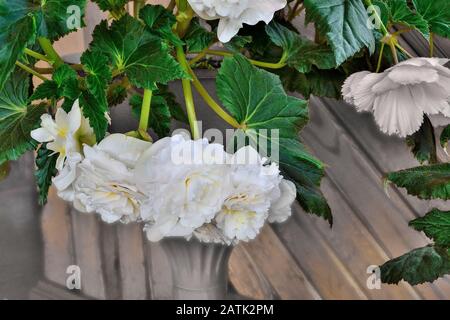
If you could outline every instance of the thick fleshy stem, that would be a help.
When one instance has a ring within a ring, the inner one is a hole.
[[[249,59],[250,63],[254,64],[253,65],[269,69],[280,69],[286,66],[285,59],[286,61],[286,53],[284,52],[279,62],[275,63],[271,63],[265,62]],[[205,54],[207,54],[219,56],[230,57],[234,56],[235,55],[231,52],[224,51],[220,50],[205,50]]]
[[[239,128],[240,126],[236,119],[235,119],[231,116],[212,98],[208,92],[201,83],[197,77],[191,69],[190,70],[190,74],[193,79],[193,85],[204,100],[213,111],[226,122],[235,128]]]
[[[376,73],[378,73],[379,72],[381,68],[381,64],[384,51],[385,45],[385,43],[382,43],[380,50],[380,52],[377,65]]]
[[[143,100],[141,110],[139,126],[139,130],[138,130],[143,139],[149,140],[148,138],[149,136],[147,132],[148,128],[149,121],[151,108],[151,104],[153,92],[149,89],[145,89],[144,92]]]
[[[430,33],[429,46],[429,55],[431,59],[434,55],[434,33]]]
[[[26,48],[24,49],[24,53],[39,60],[45,61],[46,62],[50,62],[50,61],[47,56],[41,54],[30,49]]]
[[[32,68],[18,61],[16,61],[16,65],[27,72],[39,78],[44,81],[49,80],[49,79],[39,73]]]
[[[187,113],[192,135],[194,140],[200,139],[200,134],[196,114],[193,96],[192,92],[191,81],[188,79],[182,79],[182,84],[186,107]],[[186,73],[189,73],[189,66],[183,49],[181,46],[177,46],[176,50],[177,52],[177,57],[178,61]]]
[[[42,37],[38,37],[38,41],[40,45],[46,54],[51,64],[56,68],[57,68],[63,64],[64,64],[64,62],[57,52],[55,50],[52,45],[51,41],[49,39]]]

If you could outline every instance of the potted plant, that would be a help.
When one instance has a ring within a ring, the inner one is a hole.
[[[444,66],[447,60],[434,58],[413,58],[398,42],[399,34],[417,29],[430,39],[431,56],[433,33],[450,36],[440,21],[434,24],[422,0],[416,0],[412,8],[404,1],[349,1],[340,0],[334,6],[327,1],[293,0],[228,1],[182,0],[171,1],[167,7],[134,1],[133,16],[124,9],[128,1],[94,0],[110,17],[94,28],[92,41],[78,64],[66,63],[53,48],[54,41],[83,25],[86,0],[36,1],[21,0],[13,3],[0,2],[0,38],[4,43],[0,58],[0,162],[3,168],[29,150],[36,150],[36,171],[40,203],[45,204],[50,185],[54,184],[60,197],[82,212],[99,215],[105,223],[141,223],[150,241],[162,241],[173,261],[176,298],[226,298],[226,267],[231,247],[238,242],[254,240],[266,222],[285,222],[291,214],[290,206],[296,198],[306,212],[320,216],[332,224],[331,210],[320,190],[320,181],[324,174],[324,165],[309,153],[297,136],[308,121],[308,97],[312,95],[340,98],[340,94],[360,111],[372,111],[382,132],[412,138],[417,149],[432,115],[450,116],[450,71]],[[233,130],[225,138],[215,131],[214,140],[203,138],[192,93],[194,88],[211,109]],[[133,131],[110,134],[109,109],[127,99],[140,123]],[[216,89],[219,100],[214,99],[198,78],[196,70],[202,68],[217,69]],[[306,10],[306,22],[314,23],[316,38],[310,39],[299,33],[292,21]],[[423,196],[448,198],[448,192],[436,194],[434,180],[410,189]],[[434,164],[421,170],[437,170],[447,178],[438,177],[440,190],[448,188],[448,164]],[[167,85],[174,81],[182,81],[184,108],[177,104]],[[172,119],[188,123],[190,131],[170,132]],[[390,180],[408,188],[412,183],[409,176],[389,175]],[[440,259],[450,262],[446,243],[438,243]],[[383,268],[385,280],[399,267],[395,262]],[[32,89],[31,76],[39,77],[44,82]],[[36,68],[36,61],[48,62],[49,68]],[[301,93],[305,99],[288,95],[289,90]],[[409,28],[393,31],[392,26],[400,24]],[[425,281],[448,272],[445,268]],[[441,141],[449,140],[447,128]],[[426,154],[426,160],[433,162],[434,156]]]

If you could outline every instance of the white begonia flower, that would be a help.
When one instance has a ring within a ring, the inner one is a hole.
[[[192,141],[181,135],[176,135],[158,141],[143,155],[136,166],[136,179],[140,181],[139,185],[141,189],[146,191],[148,198],[142,206],[141,216],[147,223],[145,230],[150,241],[158,241],[165,237],[176,236],[190,236],[194,230],[211,221],[220,209],[224,199],[224,185],[228,175],[228,166],[225,165],[226,155],[222,145],[216,144],[208,144],[207,139]]]
[[[422,124],[424,114],[431,115],[441,114],[446,117],[450,117],[450,106],[448,100],[450,96],[450,69],[443,66],[450,60],[435,58],[413,58],[402,62],[381,73],[372,73],[365,71],[353,74],[346,80],[342,89],[342,93],[345,101],[354,105],[358,111],[368,111],[374,113],[375,121],[383,132],[390,135],[394,134],[403,137],[410,135],[419,130]]]
[[[280,191],[280,197],[272,202],[269,212],[268,221],[271,223],[281,223],[285,221],[290,217],[292,213],[292,209],[291,207],[296,198],[297,193],[295,184],[288,180],[283,179],[280,183],[279,187]]]
[[[237,240],[248,241],[255,238],[259,233],[269,215],[269,210],[272,202],[280,197],[280,190],[278,187],[282,178],[279,174],[278,164],[273,163],[269,165],[265,165],[265,159],[261,158],[257,151],[251,147],[247,146],[238,150],[235,154],[232,159],[229,189],[227,195],[220,211],[215,219],[217,226],[224,234],[228,238],[232,240]],[[249,159],[248,164],[243,164],[242,159]]]
[[[120,220],[121,222],[126,223],[139,220],[140,206],[145,197],[143,193],[138,189],[134,180],[135,176],[133,172],[135,165],[142,154],[151,147],[151,143],[134,138],[121,134],[113,134],[108,136],[97,145],[91,147],[87,145],[84,146],[84,160],[78,165],[79,175],[74,184],[75,195],[74,204],[75,208],[83,212],[97,212],[105,222],[112,223]]]
[[[62,170],[67,154],[71,152],[76,152],[80,153],[82,148],[82,141],[91,144],[95,143],[95,136],[93,130],[90,126],[88,121],[82,114],[78,100],[76,100],[71,110],[68,114],[61,108],[58,109],[55,116],[55,120],[48,114],[41,115],[41,127],[32,131],[31,136],[32,138],[41,143],[47,143],[47,149],[59,153],[56,166],[57,170]]]
[[[267,24],[272,20],[275,12],[285,7],[287,3],[286,0],[188,0],[193,10],[202,18],[206,20],[213,20],[220,19],[218,27],[218,37],[221,42],[225,43],[230,41],[239,31],[243,26],[243,22],[249,25],[254,25],[263,20]]]

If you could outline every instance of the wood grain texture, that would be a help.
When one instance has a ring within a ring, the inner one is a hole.
[[[142,226],[135,224],[131,224],[127,225],[117,225],[118,237],[119,257],[122,293],[122,298],[132,300],[142,300],[147,298],[147,290],[146,271],[144,252],[144,245],[142,237]]]
[[[93,214],[85,214],[73,209],[71,210],[74,238],[76,265],[80,267],[81,271],[81,290],[86,296],[98,299],[106,299],[107,295],[105,285],[100,242],[100,234],[99,221],[98,217]]]
[[[73,241],[72,224],[69,205],[58,197],[54,188],[50,188],[48,203],[43,209],[41,219],[41,224],[44,247],[44,270],[46,278],[62,286],[65,286],[67,276],[66,271],[69,265],[73,265],[75,261]]]

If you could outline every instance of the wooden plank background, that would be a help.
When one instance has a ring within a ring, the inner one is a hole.
[[[413,287],[403,283],[398,286],[383,285],[380,290],[371,290],[366,286],[368,266],[381,264],[386,260],[428,243],[427,237],[408,228],[408,221],[423,214],[435,204],[409,197],[403,191],[390,187],[385,192],[381,178],[388,172],[417,165],[403,141],[380,134],[370,114],[357,114],[351,106],[333,100],[313,98],[310,104],[311,122],[301,135],[313,153],[328,165],[322,188],[333,210],[335,223],[331,230],[324,221],[305,213],[296,204],[293,216],[286,224],[267,226],[257,240],[237,246],[234,250],[229,266],[231,282],[240,294],[254,298],[281,299],[448,299],[450,295],[450,281],[448,277],[432,283]],[[171,297],[171,276],[167,259],[159,244],[149,244],[138,226],[106,225],[93,216],[78,214],[51,192],[49,204],[43,210],[41,220],[44,248],[44,277],[31,294],[35,298],[69,297],[141,299],[167,299]],[[65,285],[65,270],[70,263],[80,265],[83,273],[82,292],[72,296],[60,288]],[[60,41],[57,47],[66,54],[76,53],[85,49],[90,40],[89,33],[78,32]],[[405,44],[418,54],[425,54],[427,48],[417,37],[409,36]],[[104,16],[90,3],[88,15],[89,31]],[[436,52],[441,56],[450,57],[449,43],[438,39]],[[204,77],[205,86],[214,89],[213,80]],[[207,107],[199,103],[200,110]]]

